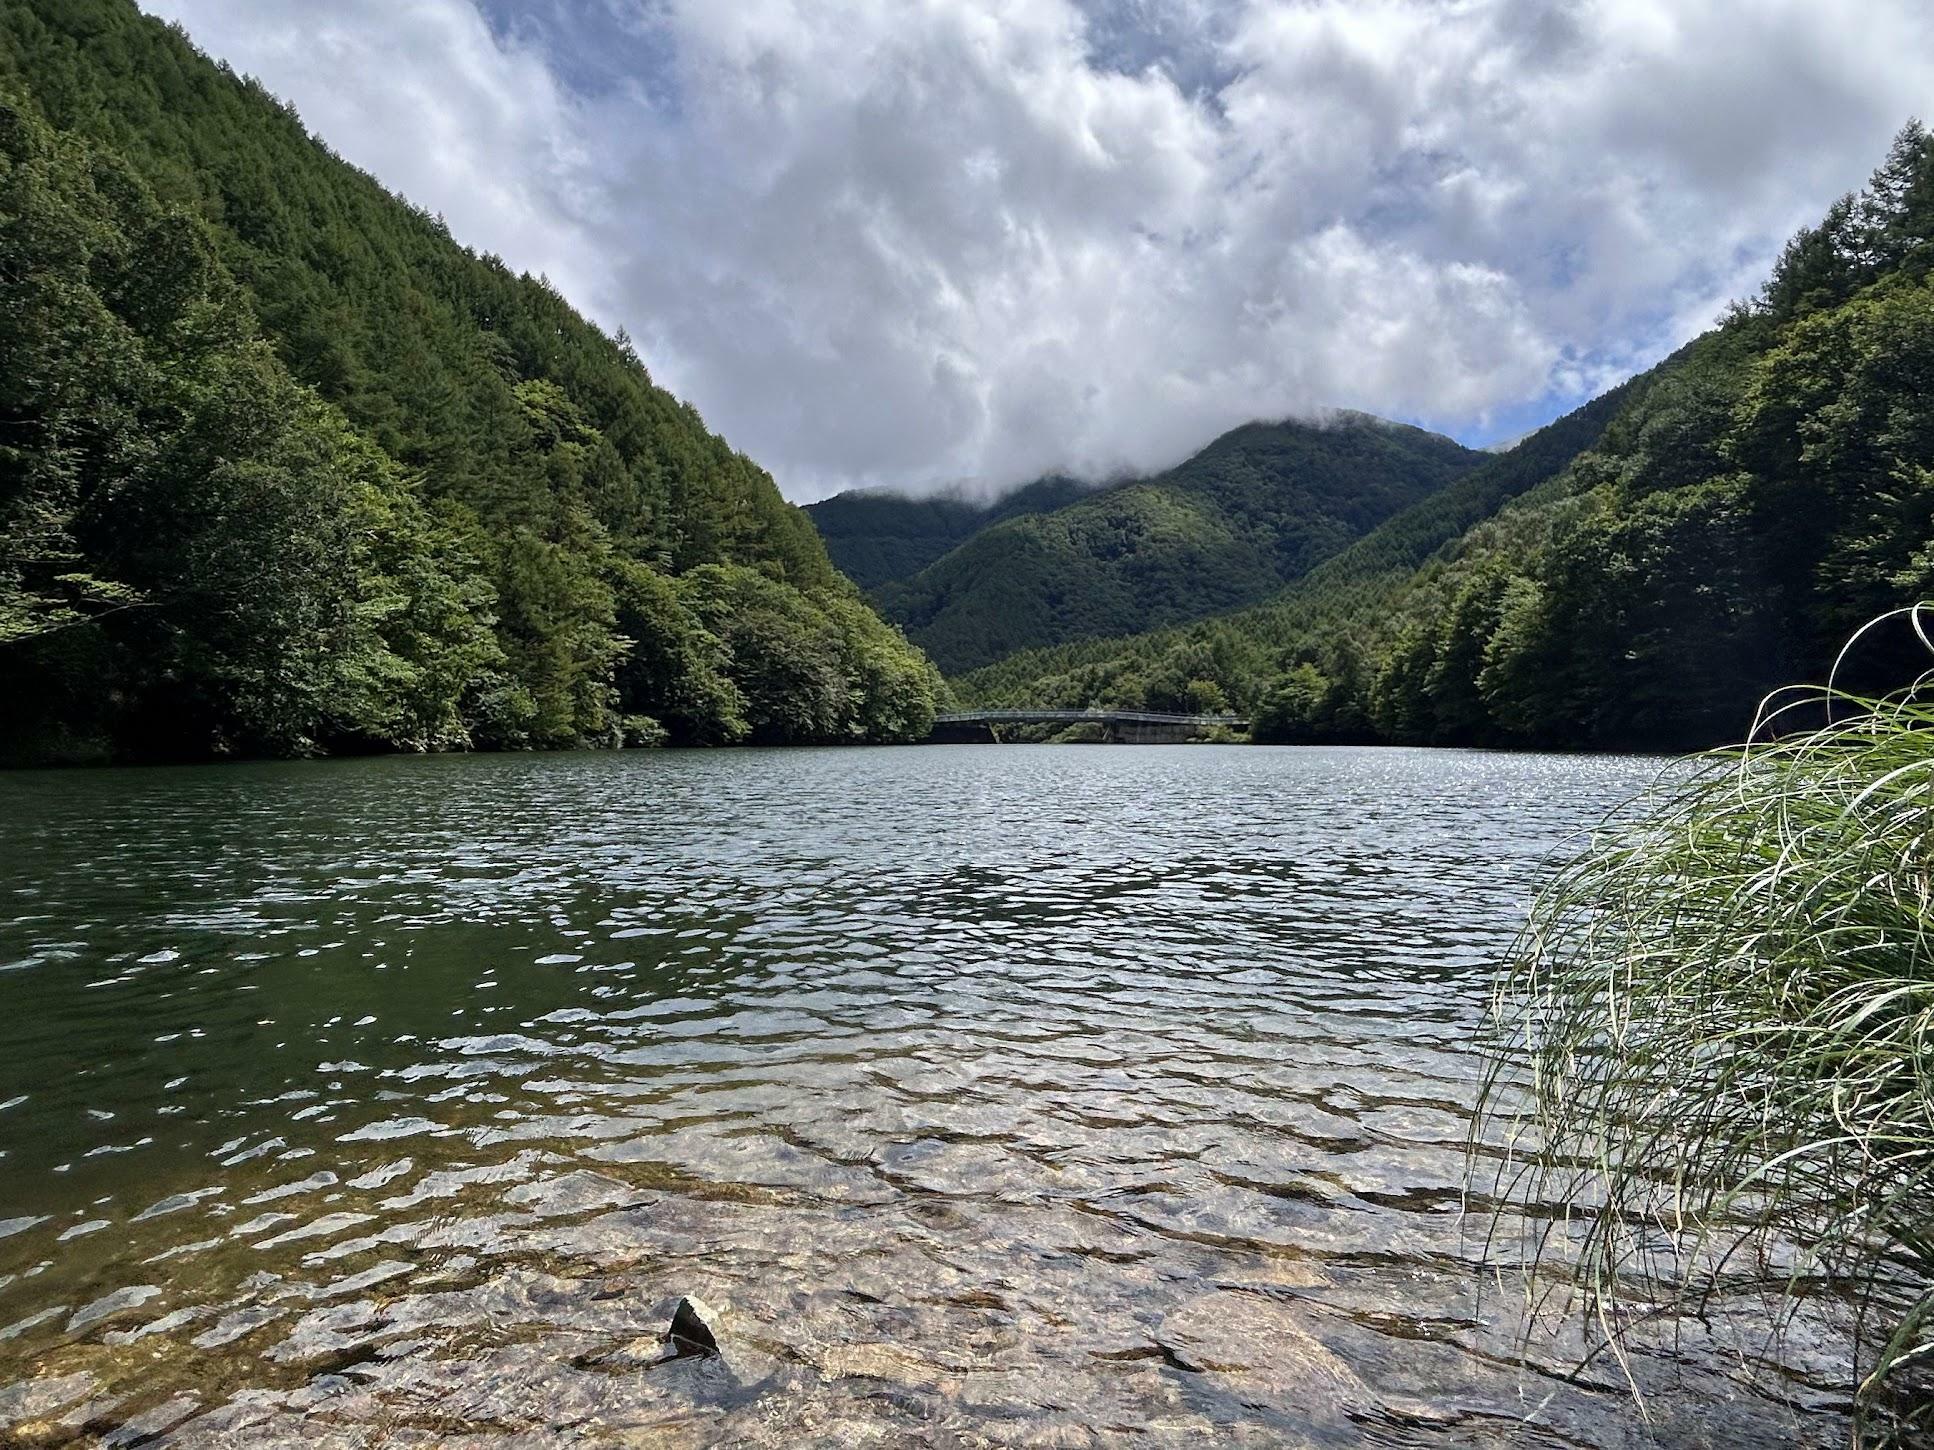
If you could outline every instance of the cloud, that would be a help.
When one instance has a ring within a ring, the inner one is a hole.
[[[581,106],[538,49],[501,38],[467,0],[331,0],[326,6],[297,0],[141,0],[145,11],[183,24],[197,44],[295,104],[310,132],[419,206],[442,214],[459,240],[534,272],[544,272],[580,304],[601,311],[622,309],[623,301],[608,294],[598,235],[611,194],[593,139],[583,133]]]
[[[854,484],[1012,483],[1056,468],[1091,473],[1166,465],[1233,423],[1344,405],[1486,438],[1559,410],[1674,347],[1757,282],[1783,239],[1876,164],[1892,131],[1934,91],[1934,15],[1918,0],[1577,0],[734,0],[465,1],[145,0],[290,100],[336,149],[449,220],[457,236],[550,276],[605,324],[628,326],[657,375],[802,499]]]

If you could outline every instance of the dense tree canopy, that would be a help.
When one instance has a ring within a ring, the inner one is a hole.
[[[517,276],[327,152],[286,108],[123,0],[0,0],[0,755],[22,759],[674,742],[900,739],[922,735],[943,686],[919,652],[875,617],[770,480],[653,383],[626,339],[605,337],[541,279]],[[1616,746],[1696,745],[1736,734],[1764,688],[1823,671],[1851,625],[1934,587],[1934,140],[1910,124],[1865,189],[1791,241],[1760,297],[1659,367],[1493,458],[1388,424],[1251,425],[1161,477],[1083,494],[1053,479],[994,509],[831,500],[821,517],[894,615],[988,703],[1248,709],[1264,739]]]
[[[1254,715],[1258,739],[1670,748],[1715,743],[1742,733],[1760,696],[1790,679],[1822,676],[1853,627],[1884,610],[1934,594],[1934,157],[1934,140],[1916,123],[1904,129],[1870,186],[1790,243],[1760,297],[1661,366],[1557,423],[1383,525],[1266,606],[1180,629],[1017,656],[964,679],[965,695],[993,703],[1169,705],[1178,674],[1200,679]],[[1888,661],[1854,659],[1850,667],[1886,680]]]
[[[1231,431],[1174,469],[1150,479],[1126,482],[1044,511],[993,512],[956,547],[911,577],[875,589],[878,605],[946,670],[969,670],[1018,651],[1202,617],[1268,597],[1402,508],[1442,488],[1483,459],[1447,438],[1360,415],[1345,415],[1330,423],[1251,424]]]
[[[842,573],[868,591],[911,578],[975,535],[1011,518],[1054,511],[1094,491],[1098,486],[1063,476],[1047,476],[985,503],[951,492],[916,497],[884,489],[851,490],[804,507],[821,535],[832,560]]]
[[[923,735],[939,683],[929,664],[871,614],[770,480],[652,382],[626,340],[605,338],[547,285],[459,247],[442,227],[326,152],[285,108],[122,0],[0,0],[0,649],[0,754],[26,759],[599,744],[629,740],[898,739]],[[744,595],[756,577],[776,640],[740,619],[715,630],[719,598]],[[775,678],[772,655],[797,651],[801,668]]]

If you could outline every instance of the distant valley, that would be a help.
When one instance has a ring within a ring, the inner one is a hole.
[[[1934,593],[1934,412],[1925,381],[1934,362],[1934,137],[1910,122],[1866,187],[1792,238],[1760,291],[1659,364],[1500,451],[1472,452],[1445,438],[1354,414],[1327,428],[1292,422],[1239,427],[1171,471],[1043,508],[966,519],[937,558],[914,552],[868,581],[873,603],[945,672],[955,702],[972,707],[1244,712],[1256,741],[1662,750],[1716,746],[1750,729],[1755,703],[1789,680],[1821,679],[1861,623]],[[1836,677],[1853,690],[1891,690],[1925,666],[1915,644],[1866,642]],[[920,504],[846,498],[812,510],[838,562],[857,521]]]
[[[807,508],[841,571],[869,590],[877,607],[949,674],[980,668],[1021,650],[1124,634],[1199,619],[1266,599],[1399,511],[1435,493],[1491,456],[1419,429],[1355,413],[1324,422],[1253,423],[1230,431],[1164,474],[1097,487],[1049,477],[980,507],[949,496],[916,500],[890,493],[850,492]]]

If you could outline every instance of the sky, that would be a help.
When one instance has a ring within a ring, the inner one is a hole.
[[[855,486],[997,490],[1054,471],[1099,478],[1164,468],[1237,423],[1353,408],[1432,427],[1478,447],[1520,435],[1662,357],[1756,290],[1785,239],[1866,178],[1910,115],[1934,119],[1934,4],[1905,0],[140,0],[289,101],[337,152],[448,222],[458,239],[550,280],[606,329],[627,329],[653,374],[802,502]]]

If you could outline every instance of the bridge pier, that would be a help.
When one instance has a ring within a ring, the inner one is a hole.
[[[996,744],[1001,743],[997,729],[991,723],[971,722],[943,722],[937,721],[925,744]]]

